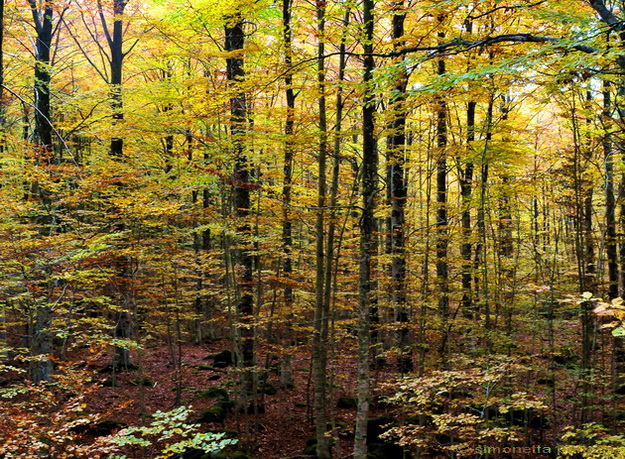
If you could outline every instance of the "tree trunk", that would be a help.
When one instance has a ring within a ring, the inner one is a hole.
[[[473,182],[473,174],[474,166],[473,161],[470,157],[460,175],[460,189],[462,201],[462,213],[461,217],[462,233],[461,255],[463,260],[461,286],[462,284],[462,297],[460,307],[464,314],[475,319],[477,315],[473,309],[472,274],[472,243],[471,239],[472,235],[471,222],[471,198]],[[467,107],[467,154],[471,156],[475,137],[475,112],[477,104],[475,101],[469,101]]]
[[[122,76],[124,54],[123,49],[123,15],[126,4],[125,0],[113,0],[113,31],[110,33],[101,3],[98,2],[98,12],[110,52],[109,66],[111,75],[109,83],[111,94],[111,103],[113,126],[119,123],[124,118],[123,111]],[[118,315],[114,331],[114,336],[119,339],[127,340],[131,339],[133,330],[130,309],[132,303],[130,291],[131,266],[132,262],[129,257],[123,257],[120,261],[122,265],[119,282],[119,290],[123,309]],[[128,347],[119,346],[114,348],[113,369],[120,369],[127,368],[132,365]],[[113,136],[110,142],[110,155],[119,161],[123,155],[123,139]],[[125,226],[122,222],[117,230],[123,230]]]
[[[35,107],[35,127],[34,134],[37,151],[35,155],[36,163],[40,165],[49,165],[53,160],[52,131],[50,97],[51,69],[51,51],[53,35],[53,17],[54,13],[52,2],[46,2],[42,10],[34,0],[29,1],[36,31],[34,85]],[[47,279],[47,289],[44,282],[44,289],[48,291],[48,295],[42,300],[44,304],[36,304],[36,315],[33,333],[32,348],[31,353],[36,356],[44,356],[34,363],[31,378],[36,382],[48,380],[53,372],[53,365],[50,359],[53,347],[51,327],[53,320],[52,310],[50,306],[51,287]],[[32,197],[43,204],[50,204],[50,197],[46,190],[42,189],[36,180],[30,184]],[[49,224],[48,217],[35,217],[42,226],[39,233],[49,233],[44,225]]]
[[[110,62],[111,78],[110,84],[112,96],[111,100],[113,115],[112,113],[113,123],[116,124],[122,121],[124,117],[123,109],[122,80],[122,74],[124,53],[122,49],[123,45],[123,25],[122,18],[126,4],[124,0],[114,0],[114,10],[113,35],[108,37],[111,58]],[[123,139],[118,137],[112,137],[110,145],[110,152],[113,157],[120,158],[123,154]]]
[[[605,239],[608,270],[608,298],[611,299],[618,297],[619,291],[619,275],[616,220],[616,213],[615,209],[616,205],[614,191],[614,156],[612,142],[610,135],[610,125],[604,126],[604,134],[602,144],[604,155],[605,181],[605,200],[606,204],[605,219],[606,236]],[[611,101],[608,82],[604,82],[603,100],[604,106],[602,117],[607,122],[611,115]]]
[[[318,186],[317,210],[316,227],[316,297],[313,333],[313,353],[315,429],[317,442],[316,447],[317,457],[321,459],[330,459],[329,440],[326,435],[327,427],[327,356],[328,314],[325,299],[325,273],[326,265],[324,245],[325,235],[325,217],[326,195],[327,129],[326,101],[325,90],[325,2],[317,2],[317,11],[318,31],[319,37],[317,63],[319,96],[318,100],[319,112]]]
[[[476,224],[478,236],[475,251],[474,274],[475,295],[480,301],[476,310],[476,314],[484,314],[484,326],[487,331],[491,329],[491,314],[489,294],[489,273],[487,261],[486,205],[487,205],[487,195],[489,176],[489,166],[487,154],[492,136],[493,112],[493,107],[494,103],[493,96],[491,96],[487,107],[485,135],[485,144],[481,155],[480,176],[480,201],[477,213],[477,219]],[[487,333],[485,335],[485,344],[487,349],[490,349],[490,340]]]
[[[466,118],[467,126],[466,149],[467,158],[465,166],[463,170],[461,169],[459,175],[462,211],[461,209],[462,242],[460,249],[463,262],[462,267],[462,277],[461,281],[462,289],[462,296],[460,304],[460,309],[465,316],[477,320],[477,315],[473,308],[472,273],[472,249],[473,245],[471,239],[472,235],[471,222],[471,199],[473,184],[473,179],[474,165],[472,156],[473,150],[473,144],[475,140],[475,115],[477,104],[474,100],[469,100],[467,107]],[[473,23],[467,19],[466,24],[466,29],[468,34],[473,34]],[[473,85],[469,85],[469,91],[474,90]]]
[[[588,144],[585,152],[580,129],[577,107],[573,105],[571,112],[571,119],[573,130],[573,174],[574,208],[575,250],[578,273],[578,286],[580,294],[587,291],[594,292],[596,287],[595,276],[596,270],[592,220],[593,202],[593,185],[587,180],[585,172],[591,158],[592,150]],[[580,376],[582,389],[581,402],[581,424],[590,421],[591,411],[588,396],[590,388],[589,377],[592,363],[591,356],[594,327],[594,319],[592,313],[593,305],[592,301],[584,301],[580,303],[581,341]],[[590,92],[588,92],[588,101],[590,101]],[[574,98],[573,103],[577,103]]]
[[[413,370],[411,350],[408,346],[409,318],[407,305],[406,286],[406,260],[405,247],[406,243],[405,226],[405,209],[407,194],[405,154],[406,137],[405,133],[407,113],[406,100],[406,94],[408,75],[404,66],[400,63],[400,69],[396,78],[389,107],[392,117],[389,127],[391,132],[387,139],[387,166],[388,198],[390,206],[390,215],[388,221],[388,250],[391,255],[391,302],[394,309],[395,319],[398,324],[397,339],[397,345],[399,350],[398,369],[400,373],[406,373]],[[394,5],[395,10],[393,15],[392,30],[395,51],[401,49],[405,43],[399,40],[404,36],[404,22],[406,16],[404,10],[403,1]]]
[[[233,254],[235,270],[237,274],[238,300],[236,308],[239,323],[237,339],[242,369],[242,400],[246,411],[249,407],[248,402],[254,394],[254,331],[252,322],[254,310],[253,289],[253,257],[248,248],[244,246],[251,233],[250,223],[246,221],[251,209],[250,191],[253,186],[245,146],[247,107],[247,96],[237,86],[245,76],[243,52],[245,40],[244,19],[237,13],[228,18],[228,23],[225,27],[225,50],[230,53],[227,59],[227,76],[232,92],[230,99],[230,132],[233,144],[234,154],[233,191],[233,203],[238,223],[237,232],[239,236],[238,244]]]
[[[282,233],[284,291],[283,291],[285,318],[284,335],[284,341],[283,345],[287,345],[292,338],[293,303],[294,299],[291,279],[293,271],[292,254],[292,225],[290,211],[293,170],[293,146],[295,101],[296,97],[293,87],[292,66],[292,41],[291,16],[292,0],[283,0],[283,38],[285,49],[285,61],[286,73],[284,78],[286,87],[285,92],[287,107],[285,125],[284,164],[283,168],[284,174],[282,191],[283,211],[282,218],[283,222]],[[290,350],[286,349],[281,355],[280,384],[282,388],[293,387],[293,374],[291,366]]]
[[[4,95],[4,10],[5,0],[0,0],[0,156],[5,152],[6,143],[4,127],[5,127],[5,120],[4,116],[5,112]],[[6,318],[6,307],[3,307],[0,313],[0,347],[6,349]],[[0,359],[4,360],[8,355],[7,350],[2,350],[0,353]]]
[[[442,96],[437,96],[436,119],[437,157],[436,163],[437,207],[436,212],[437,216],[436,267],[437,281],[439,298],[438,305],[441,323],[441,343],[439,351],[441,362],[444,368],[448,366],[449,350],[450,317],[449,302],[449,281],[448,248],[449,243],[448,232],[447,199],[447,107],[446,102]],[[440,58],[437,62],[437,73],[440,77],[446,73],[446,65],[444,59]],[[439,38],[444,38],[444,33],[438,33]]]
[[[43,11],[39,12],[38,5],[34,0],[30,0],[30,4],[37,34],[36,41],[35,84],[35,135],[37,144],[40,149],[38,161],[48,162],[52,160],[52,132],[50,99],[51,67],[51,51],[53,35],[53,19],[54,11],[52,2],[46,2]]]
[[[373,288],[372,259],[376,249],[375,224],[375,213],[378,184],[378,154],[374,130],[375,98],[373,82],[373,73],[375,66],[373,54],[374,24],[374,0],[363,0],[362,8],[363,16],[363,90],[362,125],[363,147],[361,192],[362,198],[362,213],[360,221],[360,252],[358,294],[359,299],[358,310],[358,329],[357,404],[354,450],[353,459],[367,459],[367,425],[371,390],[370,373],[370,318],[372,299],[375,293]]]

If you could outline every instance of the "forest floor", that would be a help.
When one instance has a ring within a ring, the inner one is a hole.
[[[184,345],[174,350],[183,364],[177,367],[171,364],[171,350],[164,347],[146,348],[138,355],[133,355],[133,360],[141,370],[125,371],[113,376],[106,370],[110,363],[110,356],[104,356],[89,365],[98,372],[97,378],[102,385],[90,394],[87,401],[90,412],[106,413],[106,419],[134,426],[141,425],[146,416],[158,411],[168,411],[180,405],[191,407],[197,420],[203,409],[210,408],[218,400],[202,397],[210,387],[224,388],[232,400],[236,397],[237,374],[234,366],[214,368],[210,356],[230,348],[227,340],[201,345]],[[252,457],[259,459],[274,459],[303,454],[307,441],[315,436],[312,418],[312,388],[310,353],[307,346],[301,346],[291,362],[294,373],[294,388],[280,389],[277,371],[269,371],[268,383],[278,391],[260,395],[265,413],[243,415],[232,409],[222,422],[201,423],[204,431],[225,432],[240,439],[235,449],[241,451],[248,450]],[[333,359],[337,363],[329,369],[333,389],[329,416],[337,422],[339,438],[333,449],[334,458],[351,457],[355,408],[337,408],[338,397],[355,397],[356,359],[346,351],[341,350],[340,359]],[[387,374],[383,369],[373,373],[374,385],[389,378],[392,372],[389,367]],[[266,356],[260,352],[259,365],[264,367]],[[380,415],[374,405],[372,415]]]

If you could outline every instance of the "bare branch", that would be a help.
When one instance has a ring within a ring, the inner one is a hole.
[[[70,27],[66,23],[69,34],[72,38],[78,47],[80,51],[87,61],[92,67],[101,77],[107,84],[109,80],[107,75],[104,74],[100,69],[92,60],[88,54],[86,50],[81,44],[81,43],[77,38],[72,32]]]
[[[485,16],[487,16],[501,9],[507,10],[520,9],[524,9],[531,8],[546,2],[548,0],[541,0],[534,3],[527,5],[504,5],[498,6],[478,15],[471,15],[467,16],[467,20],[471,21],[476,20]]]
[[[423,51],[442,52],[457,48],[460,53],[475,48],[504,42],[523,43],[557,43],[563,40],[558,38],[540,36],[524,33],[517,34],[507,34],[485,38],[473,41],[469,41],[457,38],[443,44],[434,46],[414,47],[410,47],[391,52],[388,56],[398,56],[415,52]],[[584,45],[574,45],[567,48],[591,54],[599,52],[599,49]]]
[[[27,101],[14,91],[8,87],[3,84],[0,84],[1,87],[6,90],[14,96],[24,104],[29,106],[39,113],[42,117],[50,126],[52,130],[56,135],[64,148],[65,148],[71,159],[74,164],[80,169],[80,166],[72,153],[70,148],[63,137],[48,118],[33,104]]]
[[[100,18],[105,36],[110,48],[114,47],[113,46],[113,41],[110,33],[108,27],[104,14],[102,6],[101,0],[97,1],[98,14]]]

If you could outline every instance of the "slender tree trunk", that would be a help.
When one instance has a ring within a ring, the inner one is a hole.
[[[30,5],[36,32],[35,53],[36,58],[34,75],[35,81],[34,87],[35,105],[35,127],[34,134],[37,151],[35,156],[37,164],[42,165],[50,164],[53,160],[52,132],[50,96],[51,78],[51,51],[53,36],[53,23],[54,11],[52,2],[46,2],[42,10],[37,2],[30,0]],[[41,287],[49,293],[42,300],[41,304],[36,303],[36,315],[33,333],[32,352],[34,356],[45,356],[34,363],[31,377],[36,382],[49,380],[53,370],[53,364],[50,358],[53,347],[51,326],[53,321],[52,310],[50,306],[51,294],[50,279],[46,279]],[[50,204],[50,195],[40,187],[39,183],[35,180],[30,184],[31,194],[34,198],[44,204]],[[38,223],[45,225],[47,217]],[[49,233],[45,227],[39,231]]]
[[[470,316],[477,316],[473,310],[472,271],[472,243],[471,239],[472,235],[471,222],[471,197],[472,193],[474,164],[472,159],[468,159],[460,178],[460,187],[462,202],[462,213],[461,217],[462,233],[461,255],[463,260],[462,271],[462,297],[460,306],[465,315]],[[475,112],[477,104],[475,101],[469,101],[467,108],[467,154],[471,155],[475,138]]]
[[[354,449],[353,459],[367,459],[367,426],[370,398],[370,319],[372,300],[374,293],[373,284],[372,261],[376,249],[375,224],[374,214],[376,206],[378,183],[378,154],[374,130],[375,98],[373,83],[373,73],[375,66],[373,54],[374,26],[374,0],[363,0],[362,6],[363,18],[363,90],[362,125],[363,145],[361,193],[362,197],[362,213],[360,221],[360,243],[358,325],[357,406]]]
[[[243,50],[245,41],[244,20],[238,12],[227,19],[228,23],[225,28],[225,49],[229,54],[227,61],[227,77],[231,87],[232,94],[230,98],[230,133],[232,138],[234,158],[233,189],[233,203],[238,223],[237,231],[240,238],[238,245],[233,254],[235,270],[238,274],[238,299],[236,307],[239,322],[238,335],[240,362],[242,369],[242,398],[246,410],[250,409],[248,403],[254,393],[254,331],[252,322],[254,311],[253,288],[253,257],[248,248],[244,247],[245,241],[251,233],[251,227],[247,221],[251,208],[250,190],[253,186],[245,146],[247,110],[247,96],[238,86],[245,76]]]
[[[441,323],[441,334],[440,357],[443,367],[447,367],[449,362],[449,346],[450,320],[449,297],[449,281],[448,248],[449,243],[448,230],[447,199],[447,104],[442,96],[437,96],[436,119],[437,156],[436,165],[437,199],[437,213],[436,270],[439,297],[438,306]],[[443,76],[446,72],[446,65],[444,59],[440,58],[437,62],[437,74]],[[444,38],[444,33],[438,33],[439,38]]]
[[[122,80],[123,59],[124,57],[123,48],[123,23],[122,18],[126,4],[124,0],[114,0],[114,14],[113,31],[112,36],[108,36],[109,45],[111,56],[110,64],[111,76],[110,84],[112,96],[111,100],[113,113],[112,117],[114,125],[120,122],[124,119],[123,107]],[[123,139],[118,137],[112,137],[110,145],[110,152],[113,157],[120,158],[123,154]]]
[[[318,189],[316,229],[316,298],[313,333],[313,350],[314,394],[315,427],[317,442],[317,458],[326,459],[330,458],[329,440],[326,435],[327,427],[327,360],[328,312],[325,300],[325,275],[326,265],[324,244],[325,238],[325,211],[327,186],[326,182],[327,152],[328,147],[325,84],[325,2],[319,1],[317,5],[317,28],[319,37],[317,63],[318,80],[319,132],[318,167]]]
[[[0,153],[4,152],[6,140],[4,131],[5,121],[4,114],[5,116],[4,89],[4,20],[5,0],[0,0],[0,131]]]
[[[608,122],[612,116],[612,103],[609,83],[604,80],[603,97],[603,108],[602,119],[604,120],[602,145],[604,156],[605,180],[605,240],[608,270],[608,298],[611,300],[619,296],[619,280],[623,273],[619,271],[618,246],[616,212],[616,202],[614,194],[614,143],[611,137],[612,123]],[[619,390],[623,382],[623,375],[625,366],[623,360],[625,353],[622,337],[611,337],[612,349],[612,371],[613,391]],[[620,249],[623,250],[623,244]]]
[[[32,343],[32,353],[36,356],[46,356],[33,362],[31,369],[31,376],[34,382],[49,381],[53,372],[54,366],[50,358],[53,351],[53,344],[51,327],[53,318],[51,305],[53,301],[52,300],[53,284],[50,278],[47,282],[47,294],[43,299],[43,304],[35,304],[36,309],[36,313]]]
[[[5,121],[4,87],[4,12],[5,0],[0,0],[0,155],[4,155],[6,144]],[[0,346],[6,349],[6,314],[7,304],[5,301],[5,306],[1,308],[0,315]],[[0,352],[0,358],[4,359],[9,354],[4,350]]]
[[[460,171],[460,189],[462,204],[461,224],[462,226],[462,241],[460,250],[463,262],[462,267],[462,277],[461,281],[462,289],[462,297],[460,305],[460,309],[466,317],[471,317],[475,320],[478,317],[473,308],[472,273],[472,252],[471,205],[471,199],[473,184],[473,179],[474,165],[472,156],[473,150],[473,144],[475,140],[475,115],[477,104],[474,100],[469,100],[467,107],[466,117],[467,127],[466,149],[467,157],[464,169]],[[473,23],[467,20],[466,24],[467,34],[473,34]],[[469,84],[469,91],[474,90],[473,86]]]
[[[488,333],[491,327],[491,314],[489,294],[489,273],[487,259],[487,242],[486,223],[487,195],[489,176],[489,165],[487,155],[490,145],[490,141],[492,137],[493,109],[494,101],[491,95],[488,105],[486,114],[485,143],[482,151],[480,169],[480,200],[477,212],[477,217],[476,226],[478,235],[475,250],[474,274],[475,297],[480,299],[476,313],[477,315],[484,314],[485,342],[486,349],[490,349],[490,340]]]
[[[325,250],[325,259],[326,263],[324,275],[324,309],[328,315],[328,329],[327,338],[330,354],[334,356],[335,345],[333,324],[335,319],[334,314],[335,310],[332,308],[337,289],[337,267],[339,263],[340,245],[342,238],[342,230],[339,229],[339,236],[336,235],[338,223],[337,207],[340,177],[342,125],[344,103],[343,98],[343,84],[345,80],[346,54],[346,42],[348,34],[347,30],[350,18],[350,7],[345,10],[343,21],[344,30],[339,47],[338,85],[336,95],[336,106],[332,168],[329,202],[329,213],[327,233],[327,240]],[[332,411],[333,391],[331,390],[327,399],[329,421],[328,426],[334,428],[334,420]],[[327,385],[333,387],[334,375],[331,370]],[[337,446],[336,454],[340,455],[340,451]]]
[[[621,173],[618,196],[619,196],[619,262],[620,266],[619,287],[619,295],[617,295],[625,298],[625,173]]]
[[[165,162],[164,169],[167,178],[171,179],[175,179],[175,173],[170,176],[170,172],[174,169],[174,165],[172,162],[173,158],[174,138],[174,134],[168,134],[162,139],[162,143],[164,151],[164,158]],[[162,77],[163,81],[167,83],[169,87],[172,83],[172,71],[171,64],[168,64],[167,69],[163,70]],[[164,114],[172,111],[174,106],[170,103],[166,103],[162,110]]]
[[[592,209],[593,191],[592,185],[585,178],[585,171],[592,152],[584,152],[581,137],[577,108],[573,106],[571,113],[571,118],[573,129],[573,183],[575,214],[574,224],[575,247],[580,294],[587,291],[593,292],[596,286],[595,279],[595,252],[593,240]],[[593,303],[589,301],[583,301],[580,305],[580,319],[582,331],[581,342],[580,376],[582,388],[581,405],[581,416],[580,425],[590,420],[591,412],[588,396],[590,385],[589,379],[591,368],[592,339],[594,331],[594,320],[592,316]],[[588,101],[590,101],[590,93],[588,93]]]
[[[109,66],[111,75],[109,83],[111,94],[111,101],[112,117],[114,126],[123,120],[122,77],[124,53],[123,48],[123,16],[126,2],[122,0],[113,0],[113,30],[110,34],[101,2],[97,2],[98,12],[109,48],[110,54]],[[127,340],[131,339],[133,330],[130,307],[133,302],[130,291],[132,260],[128,257],[124,257],[120,262],[122,266],[118,285],[123,307],[117,318],[114,335],[118,339]],[[132,364],[128,347],[116,347],[114,351],[113,369],[127,368]],[[116,137],[112,137],[110,143],[110,155],[118,161],[123,155],[123,139]],[[124,230],[123,222],[118,230]]]
[[[394,309],[395,319],[399,326],[397,342],[400,354],[398,360],[398,369],[400,373],[406,373],[413,370],[411,351],[408,346],[409,318],[407,305],[406,282],[406,276],[407,272],[405,247],[406,243],[405,226],[405,209],[407,194],[405,153],[406,137],[405,133],[407,113],[406,100],[406,94],[408,75],[403,64],[403,57],[399,63],[400,69],[396,78],[390,103],[389,110],[392,114],[392,119],[389,126],[391,132],[387,139],[387,170],[388,198],[390,206],[390,215],[388,219],[388,250],[391,255],[391,301]],[[396,52],[406,44],[400,40],[404,35],[404,26],[405,16],[403,1],[395,3],[392,26],[392,35]]]
[[[284,164],[283,168],[284,174],[282,191],[283,211],[282,218],[283,222],[282,235],[284,292],[283,290],[285,318],[284,334],[285,340],[291,340],[293,313],[293,289],[291,283],[291,279],[293,271],[292,254],[292,247],[293,243],[290,210],[293,173],[293,146],[295,101],[296,97],[293,86],[292,65],[292,41],[291,16],[292,0],[283,0],[283,38],[285,49],[285,61],[286,73],[284,78],[286,87],[285,92],[287,107],[285,127]],[[280,377],[280,385],[284,388],[293,386],[293,375],[291,365],[290,350],[282,351]]]
[[[605,181],[605,195],[606,209],[605,213],[606,243],[606,250],[608,270],[608,295],[609,299],[613,299],[617,297],[619,293],[619,275],[616,218],[616,205],[614,191],[614,155],[612,143],[609,132],[610,126],[608,125],[604,127],[604,135],[602,143],[604,155]],[[604,82],[603,101],[604,105],[603,118],[607,121],[611,115],[611,101],[608,82]]]
[[[514,254],[514,248],[510,183],[510,177],[507,171],[501,172],[501,190],[499,204],[498,229],[498,249],[497,254],[499,266],[499,284],[500,290],[502,311],[506,325],[506,332],[510,338],[509,343],[512,343],[512,335],[513,331],[512,322],[513,319],[512,306],[514,302],[514,283],[516,275],[516,263],[512,258]],[[505,122],[508,118],[512,99],[506,95],[502,95],[501,120]],[[505,135],[502,139],[504,143],[511,141]],[[510,354],[511,349],[509,344],[508,351]]]

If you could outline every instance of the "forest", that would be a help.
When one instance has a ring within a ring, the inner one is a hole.
[[[625,1],[613,0],[0,0],[0,458],[217,459],[625,458]]]

